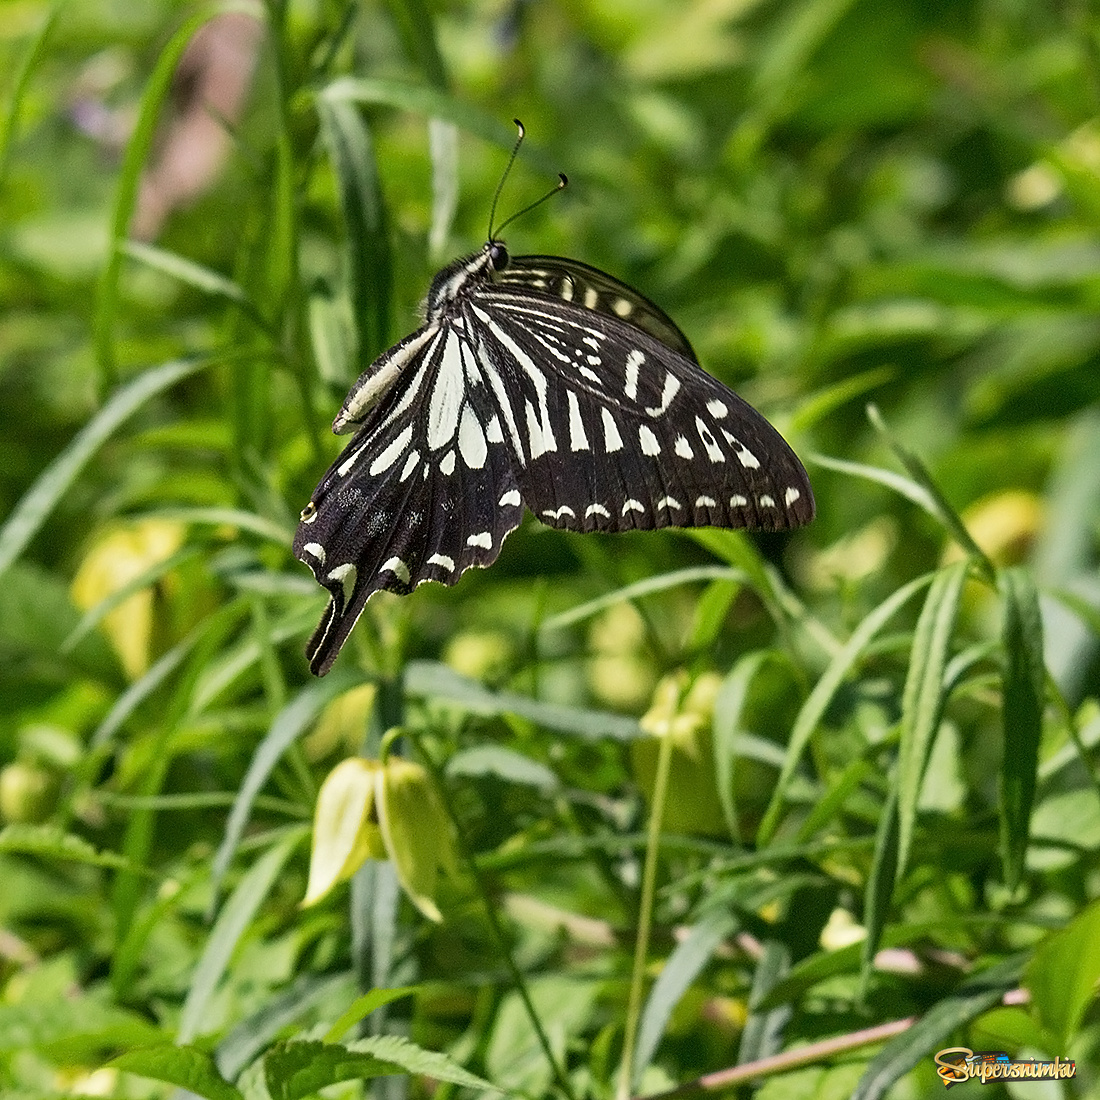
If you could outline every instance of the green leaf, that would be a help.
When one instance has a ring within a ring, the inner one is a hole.
[[[476,682],[460,675],[444,664],[428,661],[410,661],[406,670],[405,685],[408,695],[454,704],[472,713],[487,716],[511,714],[550,729],[591,740],[606,738],[625,741],[644,736],[636,720],[612,713],[538,701],[515,693],[490,691]]]
[[[631,1080],[639,1081],[652,1060],[674,1009],[690,986],[710,960],[717,948],[738,929],[739,921],[733,913],[723,909],[716,909],[701,918],[677,944],[665,962],[650,992],[641,1018]]]
[[[48,39],[59,14],[64,5],[64,0],[60,0],[49,8],[16,69],[14,81],[10,90],[6,90],[7,109],[0,118],[0,189],[5,185],[9,160],[20,113],[29,89],[31,78],[42,56]]]
[[[159,53],[153,71],[145,80],[137,120],[127,147],[120,173],[112,220],[109,256],[100,280],[94,323],[94,343],[101,374],[101,387],[106,390],[114,381],[116,373],[114,331],[119,304],[119,281],[124,253],[123,246],[134,214],[142,173],[150,158],[161,109],[169,93],[180,62],[196,31],[223,10],[221,4],[206,6],[186,20]]]
[[[131,862],[116,853],[100,851],[78,836],[65,832],[55,825],[9,824],[0,831],[0,852],[17,852],[55,860],[69,861],[108,868],[138,870]]]
[[[611,606],[675,587],[704,580],[718,580],[743,584],[748,578],[742,571],[723,566],[705,565],[691,567],[652,576],[628,585],[549,617],[540,626],[540,633],[549,633],[593,617]]]
[[[1000,785],[1001,844],[1006,884],[1013,890],[1019,883],[1024,867],[1035,788],[1044,704],[1045,674],[1043,659],[1043,632],[1037,592],[1030,572],[1020,567],[1003,571],[999,580],[1004,608],[1002,639],[1004,651],[1002,718],[1004,738]]]
[[[324,1036],[324,1043],[335,1043],[354,1026],[377,1009],[397,1000],[415,994],[419,987],[410,986],[390,989],[373,989],[357,998],[339,1018]]]
[[[1100,987],[1100,901],[1092,901],[1064,927],[1048,936],[1039,944],[1026,968],[1023,984],[1031,992],[1033,1009],[1041,1024],[1057,1045],[1049,1054],[1065,1054],[1077,1037],[1085,1012],[1097,998]]]
[[[267,897],[286,863],[295,850],[310,835],[307,826],[290,828],[243,876],[226,903],[212,929],[194,972],[181,1013],[177,1041],[185,1045],[202,1033],[210,1000],[229,963],[231,956],[263,902]]]
[[[471,105],[468,100],[457,98],[425,85],[390,79],[376,78],[339,77],[325,87],[320,95],[330,100],[384,105],[451,122],[467,133],[476,135],[505,149],[510,149],[515,142],[515,131],[511,123],[502,122],[498,113],[485,112]],[[524,142],[520,155],[542,171],[554,176],[559,169],[558,164],[529,139]]]
[[[39,477],[18,503],[0,530],[0,577],[4,574],[40,529],[48,516],[94,454],[122,423],[152,398],[184,379],[211,365],[214,359],[174,360],[144,372],[120,388]]]
[[[108,1063],[110,1067],[168,1083],[209,1100],[242,1100],[242,1093],[220,1075],[211,1055],[194,1047],[169,1044],[162,1044],[124,1053]]]
[[[377,171],[370,131],[361,117],[359,108],[350,102],[323,96],[316,101],[322,132],[332,165],[344,221],[343,264],[352,316],[358,328],[357,373],[363,370],[388,344],[393,291],[392,264],[385,201]]]
[[[906,1074],[920,1063],[931,1060],[937,1051],[950,1044],[952,1034],[998,1002],[1017,983],[1025,961],[1024,954],[1017,954],[972,976],[951,993],[941,999],[906,1031],[889,1042],[871,1062],[850,1100],[885,1100],[891,1088]]]
[[[869,405],[867,409],[868,418],[917,485],[931,502],[930,512],[955,540],[967,556],[973,560],[990,580],[995,576],[995,568],[990,560],[973,539],[958,513],[949,503],[921,460],[898,442],[890,431],[875,405]]]
[[[907,601],[933,581],[933,574],[915,579],[893,593],[866,617],[834,658],[810,694],[795,720],[782,769],[758,832],[757,842],[761,846],[767,845],[773,837],[778,824],[783,802],[802,754],[811,737],[847,675],[859,660],[872,640]]]
[[[211,889],[214,896],[218,894],[222,880],[235,854],[249,819],[253,804],[274,768],[283,755],[324,708],[337,696],[365,682],[363,675],[355,670],[345,667],[336,670],[323,680],[308,685],[277,714],[268,732],[256,750],[235,798],[222,841],[214,858],[211,870]]]
[[[424,1076],[465,1087],[488,1091],[502,1091],[492,1084],[468,1072],[444,1054],[428,1051],[405,1039],[395,1036],[374,1036],[343,1045],[314,1042],[290,1042],[276,1046],[263,1059],[265,1078],[272,1100],[295,1100],[312,1095],[320,1089],[343,1081],[404,1073]]]
[[[34,1050],[48,1053],[59,1060],[67,1058],[73,1062],[93,1061],[109,1050],[121,1046],[153,1043],[164,1039],[164,1033],[140,1015],[112,1004],[100,996],[75,995],[46,1002],[28,1000],[13,1004],[0,1004],[0,1053],[15,1053]]]
[[[908,673],[903,694],[897,781],[898,791],[898,824],[896,877],[900,878],[905,871],[911,846],[922,782],[947,699],[946,692],[948,687],[945,672],[962,590],[968,567],[966,562],[958,562],[937,573],[926,598],[914,637]]]

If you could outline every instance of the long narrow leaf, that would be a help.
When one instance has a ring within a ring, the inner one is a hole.
[[[911,845],[921,785],[935,736],[941,720],[946,700],[946,670],[949,648],[967,568],[967,562],[957,562],[938,573],[930,588],[915,632],[909,670],[903,693],[898,771],[898,825],[896,878],[904,874]]]
[[[896,591],[866,617],[833,660],[814,688],[796,718],[783,767],[758,833],[758,844],[764,846],[771,840],[778,824],[784,798],[804,749],[844,679],[857,662],[870,642],[908,600],[932,582],[933,575],[925,575],[910,582]]]
[[[187,1044],[201,1034],[208,1005],[237,945],[292,854],[308,835],[307,826],[293,827],[256,862],[242,878],[230,897],[214,925],[198,963],[182,1009],[177,1039],[178,1044]]]
[[[101,373],[101,385],[104,390],[114,383],[115,373],[114,329],[119,300],[119,280],[124,253],[122,248],[134,211],[143,167],[149,157],[161,108],[168,94],[179,63],[195,32],[223,9],[220,5],[210,5],[190,16],[160,52],[156,64],[145,85],[138,118],[121,167],[110,235],[108,259],[100,280],[94,327],[95,350]]]
[[[44,48],[59,14],[64,5],[64,0],[58,0],[47,13],[17,68],[13,85],[7,97],[6,109],[0,117],[0,188],[4,185],[12,146],[20,112],[36,66],[43,53]]]
[[[929,1012],[901,1035],[889,1042],[871,1062],[852,1095],[851,1100],[883,1100],[895,1083],[918,1064],[933,1057],[936,1051],[947,1045],[952,1034],[1000,1001],[1006,992],[1017,983],[1027,957],[1022,952],[970,978],[953,992],[936,1003]]]
[[[384,349],[388,341],[393,288],[392,266],[385,203],[377,171],[370,132],[353,103],[321,96],[317,108],[337,187],[344,224],[344,268],[352,316],[358,326],[358,374]]]
[[[738,920],[732,912],[717,909],[704,916],[677,945],[668,958],[651,990],[642,1015],[635,1052],[632,1079],[638,1082],[652,1060],[673,1011],[691,984],[710,960],[718,946],[737,930]]]
[[[1030,573],[1019,567],[1003,572],[1000,585],[1004,606],[1002,638],[1004,657],[1002,717],[1004,740],[1000,784],[1001,842],[1006,884],[1012,889],[1019,883],[1023,871],[1036,779],[1044,702],[1045,672],[1043,660],[1043,631],[1037,591]]]
[[[225,873],[237,849],[250,815],[253,804],[271,772],[283,754],[328,703],[338,695],[363,682],[363,675],[345,667],[336,670],[325,679],[309,685],[279,712],[264,739],[256,750],[237,795],[226,826],[225,834],[214,859],[211,871],[211,892],[216,897]]]
[[[0,531],[0,577],[10,567],[37,533],[62,496],[100,446],[135,412],[152,398],[187,377],[211,365],[212,359],[174,360],[143,373],[117,391],[103,407],[41,475],[16,506]]]

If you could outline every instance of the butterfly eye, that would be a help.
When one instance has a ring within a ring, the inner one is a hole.
[[[502,271],[507,267],[510,259],[507,249],[502,242],[493,242],[490,248],[489,256],[491,265],[494,271]]]

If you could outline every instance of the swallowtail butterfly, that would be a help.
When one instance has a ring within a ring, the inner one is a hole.
[[[453,262],[436,275],[427,296],[425,324],[377,359],[353,386],[333,423],[333,432],[356,434],[322,479],[301,516],[292,549],[332,598],[306,649],[312,673],[327,673],[372,593],[382,588],[404,595],[426,579],[453,585],[470,566],[490,566],[527,507],[546,525],[581,532],[708,526],[780,530],[808,523],[816,509],[806,471],[779,433],[742,399],[702,370],[686,337],[658,305],[609,275],[574,260],[540,255],[511,257],[492,227],[480,251]]]

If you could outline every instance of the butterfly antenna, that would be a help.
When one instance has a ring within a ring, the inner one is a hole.
[[[490,214],[488,235],[487,240],[493,240],[493,223],[495,219],[495,214],[499,198],[525,136],[525,129],[520,119],[512,119],[518,130],[518,135],[505,169],[495,191]]]
[[[537,207],[562,190],[568,185],[568,177],[563,173],[559,173],[559,183],[547,193],[537,200],[509,217],[497,230],[498,234],[503,231],[506,227],[518,218]]]
[[[495,191],[490,214],[488,235],[487,239],[491,241],[495,239],[493,225],[498,202],[504,185],[509,175],[525,135],[525,128],[519,119],[513,119],[514,123],[518,129],[518,136],[503,174]],[[534,202],[509,217],[495,232],[499,233],[508,225],[518,218],[536,207],[567,186],[568,180],[565,174],[559,172],[559,182],[552,190]]]

